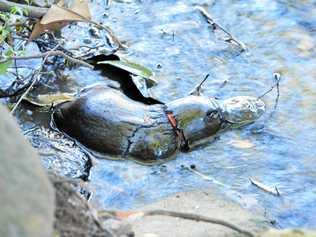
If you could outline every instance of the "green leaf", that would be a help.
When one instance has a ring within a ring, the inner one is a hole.
[[[133,62],[131,62],[127,60],[122,59],[120,60],[111,60],[98,62],[98,64],[106,64],[119,68],[137,76],[139,76],[145,78],[147,82],[149,87],[153,87],[152,86],[157,84],[153,77],[155,77],[154,76],[151,70],[143,66]]]
[[[17,6],[14,6],[10,8],[10,13],[12,14],[16,14],[22,16],[23,16],[23,9],[22,8]]]
[[[3,74],[5,74],[6,73],[8,68],[9,68],[12,63],[12,60],[9,60],[3,63],[0,63],[0,75]]]
[[[3,74],[7,73],[7,70],[11,65],[13,61],[14,60],[9,60],[7,61],[6,61],[2,63],[0,63],[0,75]],[[5,56],[9,57],[13,55],[14,53],[13,49],[9,46],[7,47],[9,47],[4,54],[5,54]],[[0,60],[1,62],[1,58]]]

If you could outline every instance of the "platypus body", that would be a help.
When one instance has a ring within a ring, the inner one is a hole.
[[[197,141],[214,135],[222,129],[233,126],[241,126],[252,122],[261,116],[264,111],[264,102],[254,97],[236,97],[221,101],[203,96],[196,96],[192,95],[164,104],[147,105],[129,98],[119,90],[102,85],[97,85],[82,90],[78,98],[72,101],[64,103],[56,107],[53,113],[53,120],[57,128],[75,139],[88,148],[101,153],[114,155],[125,158],[131,158],[142,163],[158,163],[172,156],[179,149],[179,135],[176,131],[181,131],[189,145]],[[177,125],[176,129],[170,118],[175,118]]]

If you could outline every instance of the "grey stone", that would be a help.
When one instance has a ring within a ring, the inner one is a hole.
[[[224,196],[212,190],[196,190],[194,191],[179,193],[159,201],[139,208],[142,210],[165,210],[197,214],[226,221],[238,226],[243,229],[254,233],[258,233],[270,227],[267,223],[268,222],[261,211],[256,212],[252,211],[252,212],[246,210],[229,200]],[[135,236],[144,237],[150,236],[154,237],[171,237],[175,236],[188,237],[192,236],[203,237],[213,237],[236,236],[243,236],[224,226],[176,218],[165,216],[150,216],[139,219],[131,219],[130,223],[131,223],[135,232]]]
[[[0,220],[0,236],[7,237],[47,237],[52,235],[54,212],[54,202],[55,196],[54,191],[41,165],[39,157],[26,140],[21,133],[17,124],[4,107],[0,104],[0,159],[1,163],[0,168],[0,201],[1,205]]]

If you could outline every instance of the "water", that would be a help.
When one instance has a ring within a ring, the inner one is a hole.
[[[225,43],[213,34],[204,19],[195,8],[195,4],[203,4],[199,1],[143,1],[143,3],[113,4],[109,10],[109,20],[116,33],[128,43],[129,50],[127,56],[155,70],[159,83],[152,91],[155,96],[165,101],[185,96],[208,72],[212,78],[207,81],[205,94],[222,98],[238,95],[260,95],[273,83],[272,76],[273,72],[281,73],[280,99],[277,110],[270,119],[270,115],[274,104],[275,93],[270,93],[265,99],[268,109],[266,116],[252,126],[238,130],[234,130],[220,135],[220,139],[187,154],[179,153],[175,160],[158,167],[141,167],[131,162],[119,162],[101,161],[93,168],[91,185],[95,187],[95,199],[105,207],[130,208],[159,198],[171,193],[200,187],[221,189],[227,195],[249,209],[263,207],[269,217],[276,220],[280,227],[316,227],[316,221],[316,178],[315,166],[316,153],[313,148],[316,144],[315,122],[316,112],[316,86],[315,82],[316,68],[315,50],[316,18],[316,2],[310,1],[228,1],[204,1],[206,8],[216,22],[223,26],[240,41],[248,46],[248,51],[241,54],[237,47]],[[275,197],[258,190],[249,183],[249,177],[254,177],[271,186],[277,186],[282,194],[281,198]],[[204,180],[188,171],[181,169],[181,165],[188,165],[195,164],[200,172],[211,176],[224,185],[214,184]]]
[[[111,26],[116,35],[127,44],[128,50],[119,54],[153,69],[159,84],[151,90],[153,96],[163,101],[168,101],[185,96],[209,72],[212,77],[206,82],[204,94],[224,99],[235,95],[260,95],[273,84],[273,72],[279,72],[282,76],[280,88],[280,98],[276,112],[271,115],[276,95],[274,91],[264,98],[268,108],[266,115],[253,125],[221,134],[219,138],[195,149],[188,154],[178,153],[176,159],[159,166],[141,166],[130,161],[97,160],[91,172],[90,187],[93,193],[92,202],[97,203],[99,208],[134,208],[176,192],[200,188],[217,189],[249,210],[264,209],[268,217],[275,220],[280,227],[301,227],[312,228],[316,226],[316,153],[314,148],[316,139],[316,85],[315,81],[316,73],[316,2],[311,0],[291,1],[262,0],[252,1],[192,1],[171,0],[167,1],[113,1],[107,9],[100,0],[91,5],[95,20],[102,21]],[[223,26],[249,49],[245,52],[241,53],[238,47],[224,42],[219,35],[212,32],[205,20],[196,9],[197,4],[203,4],[216,22]],[[283,196],[276,197],[262,191],[250,184],[249,177],[256,178],[270,186],[277,186]],[[183,168],[193,164],[201,172],[214,178],[218,182],[210,182]],[[90,84],[86,76],[84,84]],[[31,116],[37,124],[35,116]],[[96,77],[91,77],[94,82]]]

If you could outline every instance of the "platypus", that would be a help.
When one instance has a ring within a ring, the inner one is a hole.
[[[148,164],[161,162],[171,157],[179,148],[184,141],[187,148],[196,142],[214,135],[220,131],[232,127],[239,127],[253,122],[265,112],[265,103],[256,97],[244,96],[233,97],[225,100],[220,100],[204,96],[191,95],[163,104],[148,105],[131,99],[119,90],[111,88],[105,85],[96,85],[82,90],[77,98],[71,101],[60,104],[55,109],[52,116],[55,126],[61,131],[74,138],[89,149],[105,154],[115,155],[121,158],[131,158],[139,162]]]

